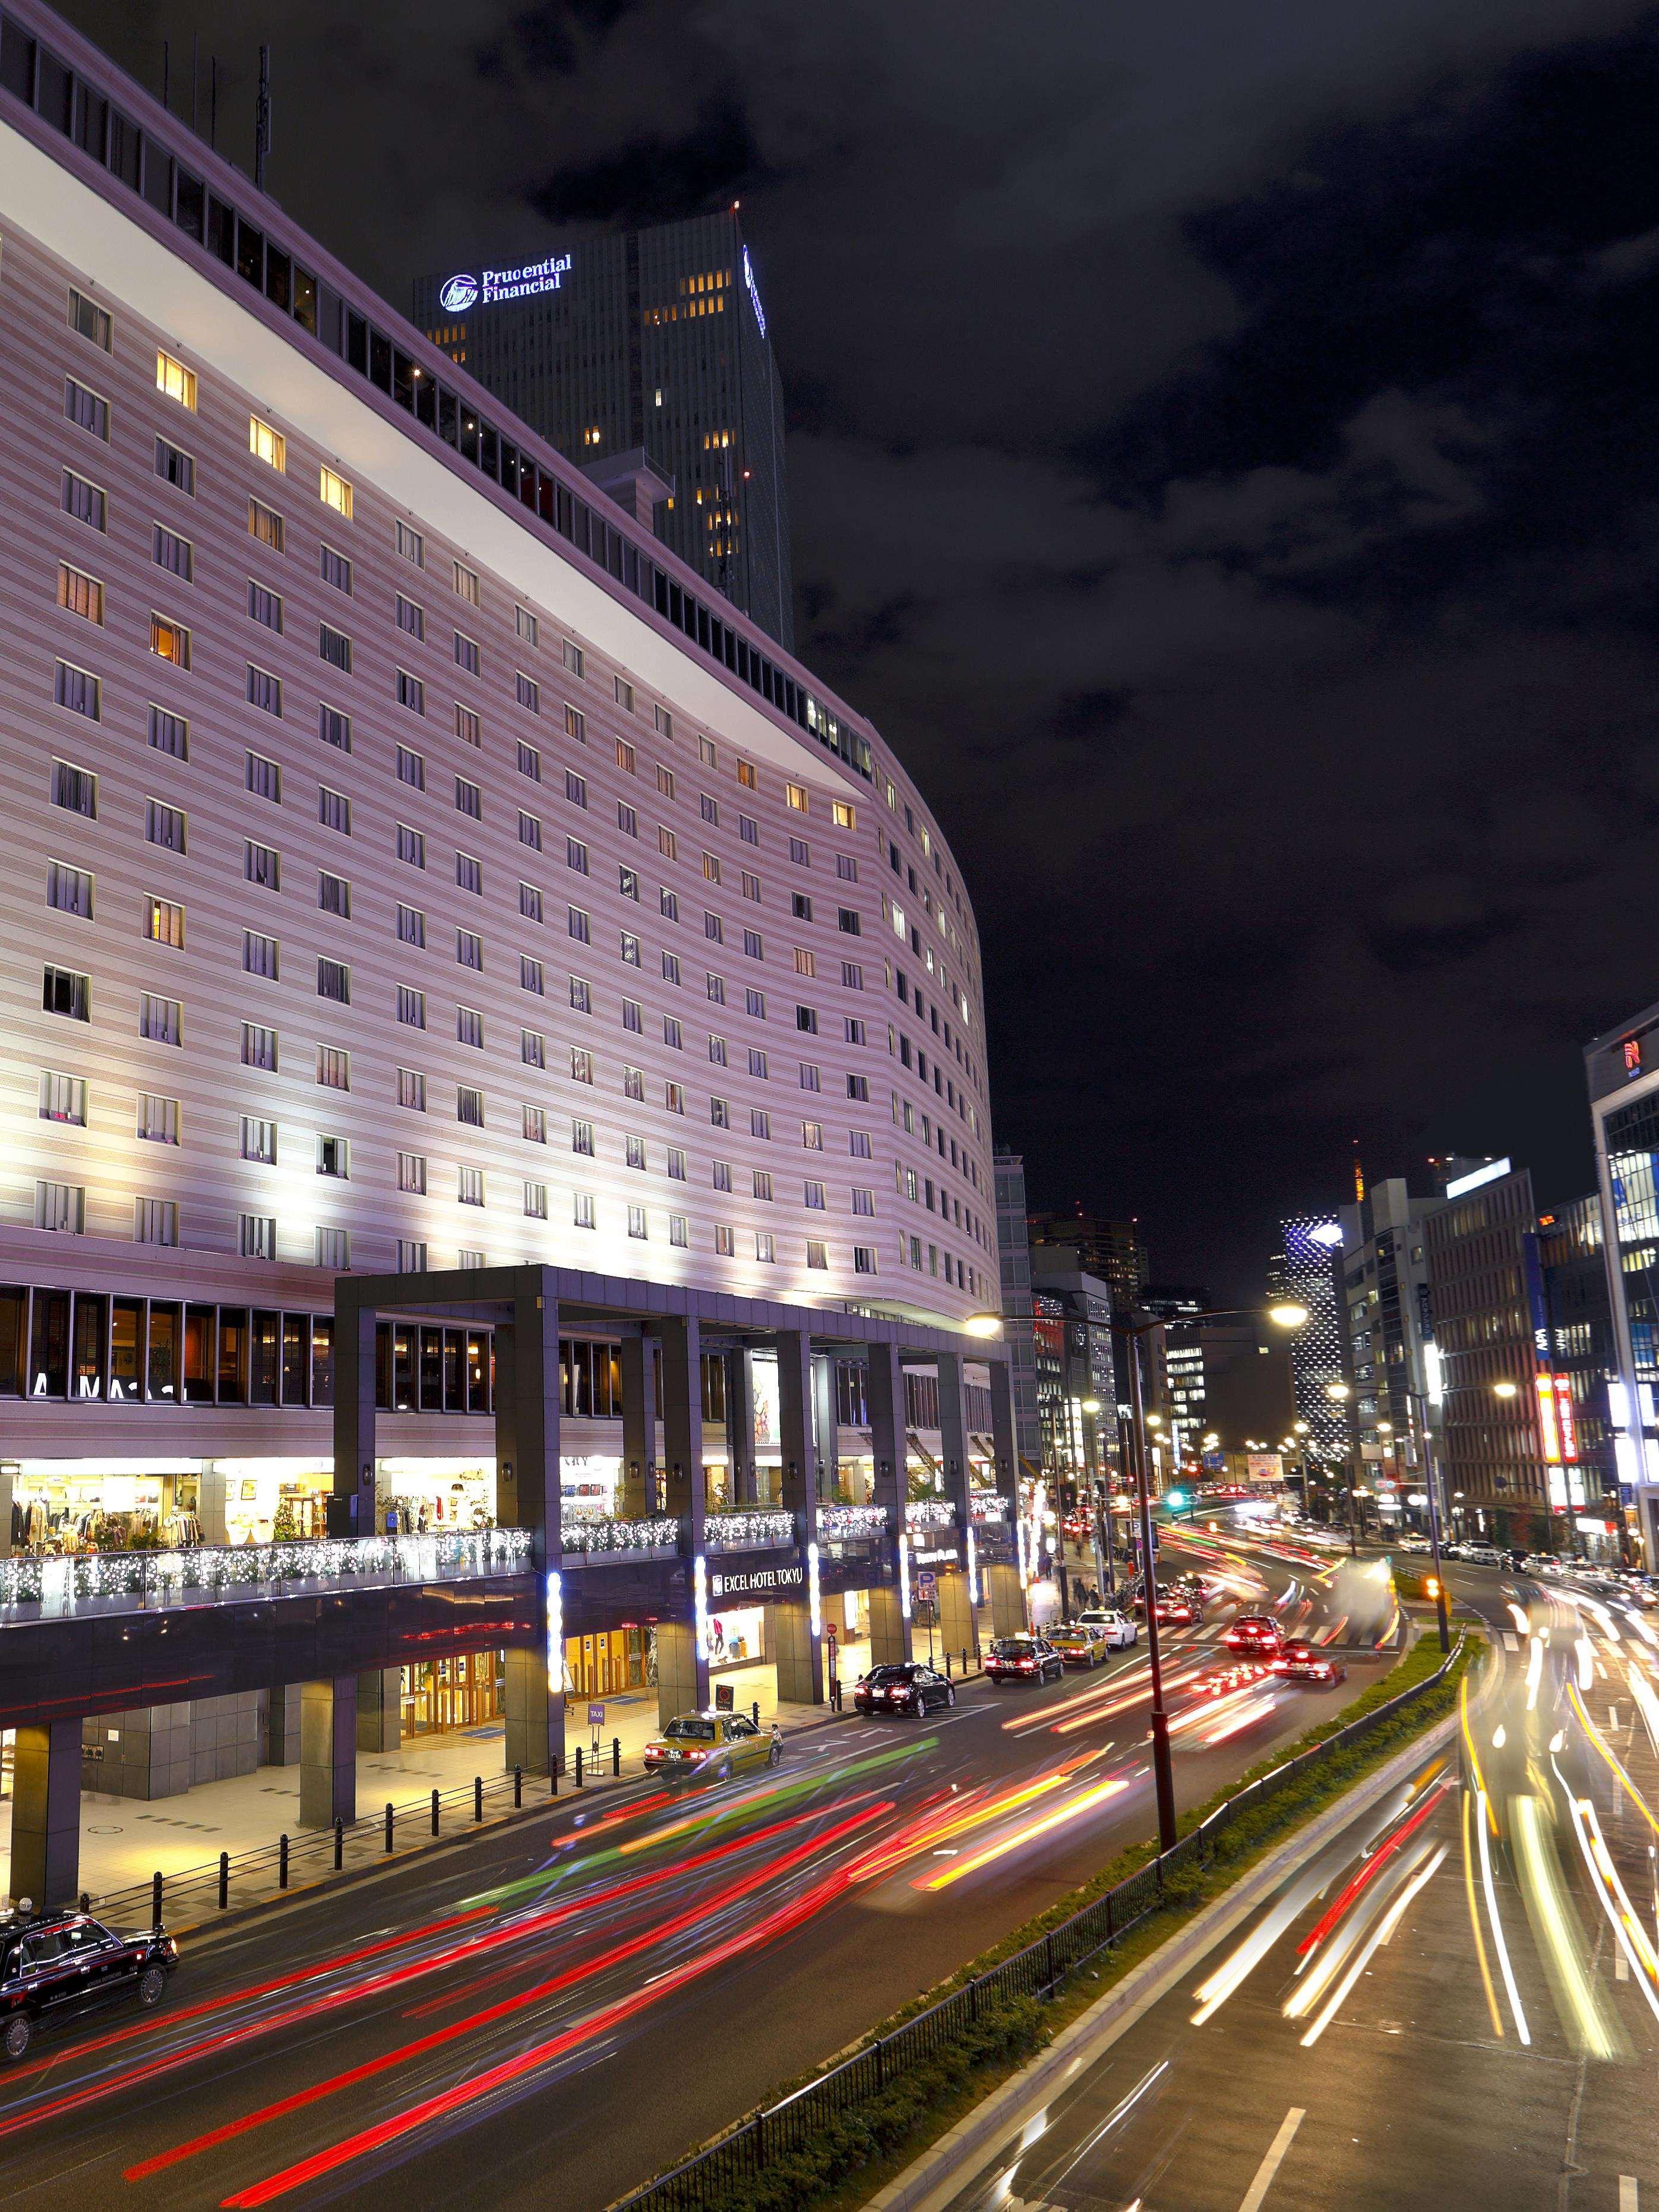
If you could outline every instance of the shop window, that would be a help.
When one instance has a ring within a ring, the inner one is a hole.
[[[112,1301],[110,1335],[108,1396],[112,1402],[137,1402],[143,1395],[143,1303],[138,1299],[118,1297]]]
[[[103,1296],[78,1292],[75,1297],[72,1382],[73,1395],[79,1400],[99,1400],[104,1396],[109,1301]]]
[[[300,1407],[308,1403],[310,1319],[307,1315],[286,1314],[282,1318],[282,1354],[281,1393],[283,1405]]]
[[[419,1375],[419,1403],[422,1410],[441,1410],[443,1401],[443,1331],[438,1328],[422,1328],[420,1333]]]
[[[29,1394],[31,1397],[63,1398],[68,1395],[69,1351],[69,1297],[67,1292],[38,1291],[34,1293],[29,1361]]]
[[[0,1288],[0,1394],[15,1396],[22,1391],[24,1378],[24,1335],[27,1307],[27,1291],[21,1287]]]
[[[334,1401],[334,1323],[331,1316],[319,1316],[312,1318],[311,1329],[312,1402],[313,1406],[331,1406]]]
[[[392,1411],[413,1410],[416,1403],[416,1379],[415,1373],[416,1332],[408,1326],[394,1325],[392,1334]]]
[[[179,1399],[181,1340],[180,1310],[177,1305],[151,1301],[149,1314],[146,1395],[152,1402],[178,1403]]]
[[[216,1315],[214,1307],[191,1305],[186,1309],[184,1349],[184,1391],[186,1403],[211,1403],[214,1398],[216,1351]]]
[[[466,1339],[467,1411],[474,1413],[487,1413],[489,1409],[491,1394],[491,1343],[486,1332],[468,1332]]]
[[[246,1310],[222,1309],[219,1313],[217,1377],[217,1399],[220,1403],[240,1404],[246,1401],[248,1326]]]
[[[451,1329],[444,1332],[443,1358],[443,1404],[445,1411],[459,1413],[466,1411],[465,1334]]]
[[[252,1313],[248,1348],[248,1402],[260,1406],[275,1406],[278,1401],[281,1340],[281,1316],[269,1310],[256,1310]]]

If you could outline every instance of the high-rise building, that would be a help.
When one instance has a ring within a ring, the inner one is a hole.
[[[1149,1276],[1149,1259],[1135,1219],[1111,1220],[1084,1213],[1080,1208],[1071,1214],[1039,1212],[1030,1217],[1030,1243],[1034,1266],[1055,1265],[1089,1273],[1109,1285],[1115,1311],[1127,1316],[1141,1309],[1143,1288]]]
[[[1409,1498],[1427,1496],[1425,1486],[1438,1454],[1440,1375],[1431,1308],[1424,1223],[1445,1203],[1442,1196],[1413,1195],[1404,1177],[1385,1177],[1370,1183],[1364,1200],[1340,1209],[1344,1238],[1337,1255],[1343,1294],[1343,1341],[1352,1394],[1349,1411],[1367,1488],[1375,1492],[1385,1525],[1401,1526],[1404,1515],[1423,1526],[1427,1507],[1412,1508]]]
[[[1030,1257],[1027,1233],[1027,1200],[1023,1157],[1018,1153],[997,1152],[994,1158],[1004,1336],[1009,1350],[1014,1398],[1017,1448],[1024,1468],[1034,1472],[1042,1466],[1042,1452],[1038,1413],[1036,1346],[1033,1320]]]
[[[1611,1443],[1621,1496],[1650,1569],[1659,1556],[1659,1004],[1654,1004],[1590,1042],[1585,1052],[1589,1104],[1595,1145],[1604,1255],[1616,1357],[1608,1395]]]
[[[735,208],[647,228],[556,242],[533,263],[503,269],[485,265],[419,278],[415,285],[415,320],[433,341],[560,453],[605,489],[617,492],[688,565],[787,650],[794,636],[781,391],[753,261]]]
[[[1269,1295],[1292,1300],[1307,1310],[1308,1322],[1292,1336],[1291,1353],[1297,1416],[1309,1425],[1305,1448],[1310,1460],[1334,1468],[1350,1455],[1350,1429],[1341,1402],[1330,1396],[1330,1386],[1344,1383],[1344,1359],[1334,1261],[1342,1242],[1342,1226],[1335,1212],[1300,1214],[1280,1220],[1281,1245],[1269,1269]]]
[[[1599,1194],[1591,1193],[1539,1215],[1538,1245],[1546,1338],[1540,1363],[1553,1377],[1566,1377],[1570,1428],[1557,1417],[1556,1434],[1564,1458],[1559,1479],[1571,1516],[1574,1548],[1604,1559],[1619,1556],[1625,1516],[1616,1454],[1613,1407],[1623,1407]]]
[[[1206,1414],[1206,1361],[1202,1329],[1187,1318],[1205,1312],[1213,1302],[1203,1287],[1148,1282],[1142,1286],[1140,1304],[1143,1314],[1158,1316],[1167,1325],[1156,1334],[1162,1346],[1162,1388],[1171,1437],[1172,1458],[1177,1468],[1199,1456],[1203,1436],[1212,1424]]]
[[[0,1002],[9,1045],[0,1084],[0,1549],[190,1553],[191,1658],[82,1608],[54,1574],[48,1644],[9,1601],[5,1727],[20,1734],[18,1838],[58,1854],[36,1901],[72,1897],[76,1731],[96,1717],[100,1778],[128,1766],[123,1715],[183,1713],[132,1753],[141,1795],[191,1784],[192,1717],[237,1728],[237,1756],[298,1755],[307,1824],[349,1818],[351,1715],[378,1735],[506,1719],[506,1761],[544,1773],[562,1745],[563,1695],[655,1686],[668,1712],[709,1701],[701,1589],[705,1510],[778,1504],[763,1565],[708,1543],[726,1639],[822,1702],[824,1624],[908,1645],[897,1594],[910,1441],[954,1509],[928,1532],[947,1645],[973,1641],[970,1528],[982,1587],[1019,1617],[1012,1527],[1006,1358],[965,1330],[999,1282],[978,933],[957,861],[919,789],[878,733],[674,552],[39,0],[7,0],[0,17],[0,380],[7,398],[0,502],[0,774],[13,856],[0,881]],[[307,1553],[337,1642],[253,1628],[232,1555],[292,1533],[355,1548]],[[456,1536],[455,1579],[514,1570],[510,1600],[428,1610],[421,1560],[391,1609],[361,1595],[388,1531]],[[817,1515],[880,1505],[823,1583]],[[665,1516],[622,1577],[573,1570]],[[884,889],[896,868],[926,881],[905,930]],[[758,320],[740,262],[724,323]],[[95,1607],[161,1585],[110,1574]],[[171,1705],[207,1682],[235,1713]],[[312,1688],[334,1717],[313,1739]]]
[[[1112,1327],[1113,1308],[1109,1287],[1096,1277],[1038,1255],[1033,1261],[1031,1291],[1038,1347],[1039,1413],[1046,1473],[1072,1486],[1086,1480],[1115,1480],[1118,1463],[1117,1420],[1118,1386]]]

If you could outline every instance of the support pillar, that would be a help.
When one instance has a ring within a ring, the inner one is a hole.
[[[753,1506],[757,1503],[754,1422],[754,1391],[749,1351],[740,1345],[726,1355],[726,1417],[732,1503],[738,1506]]]
[[[301,1691],[300,1826],[309,1829],[327,1830],[337,1820],[348,1824],[356,1820],[357,1677],[350,1676],[303,1683]]]
[[[375,1533],[375,1379],[377,1314],[373,1307],[359,1304],[349,1295],[349,1278],[337,1278],[335,1322],[334,1478],[328,1512],[329,1534],[342,1536],[367,1536]]]
[[[778,1697],[781,1703],[821,1705],[826,1698],[820,1620],[815,1626],[810,1583],[817,1544],[817,1503],[812,1435],[812,1367],[810,1334],[790,1330],[777,1335],[783,1508],[795,1515],[802,1565],[809,1584],[799,1601],[775,1605],[769,1624],[776,1661]]]
[[[15,1732],[9,1893],[14,1904],[27,1897],[39,1911],[71,1904],[77,1893],[82,1728],[77,1717],[18,1728]]]
[[[908,1534],[905,1521],[906,1491],[903,1372],[896,1344],[872,1342],[868,1347],[866,1400],[871,1427],[872,1468],[872,1502],[883,1508],[887,1515],[890,1583],[869,1592],[872,1665],[904,1663],[913,1656],[912,1626],[908,1608]]]
[[[993,1358],[988,1364],[997,1493],[1002,1504],[1006,1543],[1018,1554],[1019,1503],[1018,1444],[1012,1362]],[[991,1607],[993,1635],[998,1638],[1027,1632],[1030,1625],[1024,1589],[1017,1564],[994,1564],[979,1567],[981,1583]]]
[[[812,1359],[813,1425],[817,1469],[817,1492],[819,1504],[836,1503],[839,1480],[838,1410],[834,1355],[820,1353]]]
[[[401,1744],[401,1668],[366,1671],[356,1679],[356,1744],[359,1751],[378,1753],[398,1750]]]
[[[619,1349],[623,1398],[623,1454],[618,1498],[618,1516],[626,1518],[644,1518],[656,1511],[657,1419],[655,1347],[641,1328],[624,1332]]]
[[[991,1607],[993,1637],[998,1638],[1027,1633],[1030,1625],[1024,1588],[1017,1565],[994,1565],[981,1569],[981,1577]]]
[[[301,1753],[301,1686],[297,1683],[273,1686],[267,1694],[266,1735],[263,1764],[280,1766],[298,1765]]]
[[[665,1726],[678,1714],[704,1711],[710,1703],[707,1656],[699,1648],[695,1623],[688,1621],[659,1622],[655,1632],[659,1725]]]
[[[960,1353],[940,1354],[936,1361],[940,1425],[940,1453],[945,1494],[955,1510],[963,1571],[958,1574],[941,1573],[938,1583],[940,1628],[948,1648],[959,1654],[965,1646],[972,1661],[978,1657],[979,1644],[976,1613],[969,1596],[965,1568],[970,1519],[970,1495],[963,1360]]]
[[[538,1585],[538,1642],[536,1647],[508,1650],[505,1671],[505,1766],[544,1776],[563,1754],[565,1727],[562,1550],[561,1535],[559,1312],[551,1270],[538,1270],[514,1298],[507,1385],[503,1387],[498,1348],[497,1476],[498,1511],[501,1523],[526,1528],[532,1533],[532,1559]]]

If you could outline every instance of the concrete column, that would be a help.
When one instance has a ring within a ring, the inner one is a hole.
[[[968,1578],[965,1571],[941,1571],[936,1582],[941,1655],[948,1650],[954,1663],[959,1662],[965,1650],[970,1661],[976,1660],[980,1649],[977,1615],[970,1601]]]
[[[9,1887],[12,1902],[28,1898],[36,1910],[46,1910],[72,1903],[77,1893],[82,1729],[79,1718],[18,1728],[15,1731]]]
[[[381,1753],[401,1748],[401,1668],[362,1672],[356,1678],[356,1745],[359,1751]]]
[[[700,1326],[695,1317],[669,1317],[659,1325],[665,1499],[668,1512],[688,1524],[688,1554],[694,1557],[702,1551],[706,1490],[702,1450],[702,1413]]]
[[[337,1820],[349,1824],[356,1819],[356,1702],[357,1678],[354,1675],[306,1683],[301,1686],[300,1826],[312,1829],[329,1829]]]
[[[1011,1529],[1018,1510],[1018,1448],[1012,1362],[1004,1358],[988,1361],[988,1376],[991,1402],[997,1492],[1007,1508]]]
[[[695,1624],[690,1621],[659,1621],[655,1634],[659,1724],[665,1725],[678,1714],[704,1711],[711,1703],[707,1657],[698,1650]]]
[[[264,1764],[279,1766],[298,1765],[301,1754],[301,1686],[295,1683],[273,1686],[268,1692]]]
[[[820,1503],[835,1503],[839,1477],[838,1413],[834,1357],[819,1353],[812,1361],[814,1429],[818,1473],[817,1492]]]
[[[656,1369],[653,1342],[638,1328],[624,1333],[619,1347],[623,1398],[623,1460],[618,1494],[620,1516],[625,1518],[643,1518],[656,1510],[656,1489],[653,1479],[657,1456]]]
[[[753,1506],[757,1502],[752,1376],[748,1350],[740,1345],[726,1355],[726,1419],[732,1502],[738,1506]]]
[[[532,1557],[538,1583],[540,1633],[536,1649],[508,1652],[504,1684],[506,1698],[505,1765],[544,1775],[563,1751],[565,1721],[561,1522],[559,1318],[551,1270],[539,1270],[514,1301],[510,1394],[498,1389],[498,1402],[510,1395],[507,1450],[502,1449],[501,1415],[498,1410],[498,1502],[502,1524],[526,1527],[532,1532]]]
[[[1017,1565],[994,1565],[981,1567],[981,1577],[991,1606],[993,1636],[1000,1638],[1025,1633],[1030,1626],[1024,1590]]]
[[[205,1463],[198,1483],[198,1516],[204,1546],[225,1546],[228,1540],[227,1510],[229,1480],[221,1466],[213,1462]]]
[[[337,1278],[335,1330],[334,1482],[329,1515],[330,1534],[369,1536],[374,1531],[375,1397],[375,1353],[377,1315],[373,1308],[357,1304],[349,1297],[349,1278]]]
[[[963,1360],[960,1354],[940,1354],[936,1360],[940,1422],[940,1455],[945,1496],[957,1507],[961,1528],[966,1529],[968,1513],[969,1473],[968,1436],[964,1399]]]
[[[903,1374],[897,1345],[873,1342],[869,1346],[866,1397],[871,1425],[872,1461],[872,1501],[884,1509],[888,1516],[891,1584],[869,1592],[872,1664],[901,1664],[913,1657],[912,1626],[901,1605],[899,1547],[905,1534],[906,1478]]]
[[[795,1515],[803,1568],[811,1576],[811,1550],[817,1541],[817,1496],[814,1471],[812,1426],[812,1368],[810,1335],[804,1332],[781,1332],[776,1338],[779,1377],[783,1508]],[[769,1626],[776,1661],[778,1699],[803,1705],[824,1703],[824,1674],[821,1633],[813,1633],[809,1598],[805,1593],[800,1600],[773,1606]]]

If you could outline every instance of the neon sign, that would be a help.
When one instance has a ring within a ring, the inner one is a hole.
[[[563,276],[572,270],[572,258],[568,253],[509,269],[483,268],[479,273],[460,272],[447,278],[439,289],[439,304],[446,313],[462,314],[473,307],[541,295],[561,289]]]
[[[1548,1467],[1576,1464],[1580,1457],[1571,1378],[1568,1375],[1539,1372],[1534,1378],[1544,1459]]]

